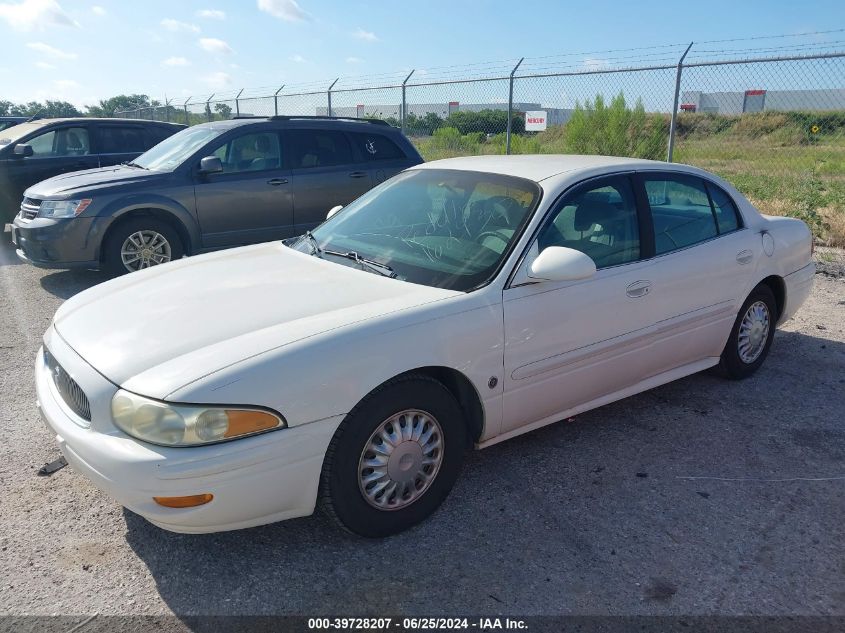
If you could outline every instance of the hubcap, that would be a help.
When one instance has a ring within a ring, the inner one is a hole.
[[[769,309],[763,301],[758,301],[749,306],[740,325],[738,336],[738,356],[746,365],[755,362],[763,352],[767,341],[770,327]]]
[[[381,510],[395,510],[407,507],[423,495],[436,477],[443,460],[443,436],[441,427],[433,416],[420,410],[406,410],[390,417],[378,426],[365,445],[359,461],[359,487],[366,501],[372,506]]]
[[[171,258],[171,247],[167,239],[161,234],[153,230],[142,230],[133,233],[127,237],[121,248],[121,260],[127,270],[133,271],[168,262]]]

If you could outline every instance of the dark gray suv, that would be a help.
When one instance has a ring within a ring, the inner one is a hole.
[[[115,275],[145,268],[187,255],[240,245],[298,236],[322,222],[331,208],[346,204],[399,171],[422,162],[421,156],[400,131],[379,120],[279,116],[266,118],[247,118],[196,125],[171,136],[130,163],[114,167],[88,170],[51,178],[28,188],[11,230],[19,258],[35,265],[50,268],[103,268]]]

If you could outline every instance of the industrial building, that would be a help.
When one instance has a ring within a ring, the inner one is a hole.
[[[785,90],[750,89],[743,92],[721,92],[683,91],[680,108],[682,111],[727,114],[737,114],[768,111],[818,111],[845,110],[845,89]]]
[[[419,117],[425,117],[428,113],[433,113],[440,117],[445,118],[454,112],[461,111],[477,112],[484,110],[507,110],[507,103],[496,103],[464,104],[456,101],[441,103],[407,104],[407,114]],[[336,106],[332,104],[332,116],[338,116],[356,118],[400,118],[401,104],[361,104],[354,106]],[[530,103],[514,102],[513,107],[516,112],[543,110],[547,112],[548,125],[560,125],[566,123],[572,115],[573,109],[553,108],[544,107],[537,103]],[[327,114],[327,107],[319,107],[315,109],[317,115],[323,116]]]

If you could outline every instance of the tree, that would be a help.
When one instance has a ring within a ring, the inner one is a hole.
[[[232,108],[225,103],[219,102],[214,105],[214,111],[223,119],[227,119],[231,118]]]
[[[154,107],[160,105],[160,102],[150,99],[148,95],[142,94],[134,94],[130,95],[118,95],[104,100],[100,100],[98,105],[90,106],[87,107],[87,115],[99,117],[114,117],[116,112],[120,111]]]

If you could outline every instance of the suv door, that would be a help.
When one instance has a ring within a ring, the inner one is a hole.
[[[98,156],[92,151],[88,125],[81,125],[76,122],[62,125],[57,125],[45,131],[40,130],[33,136],[20,140],[19,143],[30,145],[34,152],[32,156],[19,158],[10,154],[6,164],[9,182],[8,186],[11,191],[11,198],[19,204],[25,190],[34,184],[60,174],[99,167]]]
[[[148,149],[144,132],[144,128],[140,125],[100,123],[95,126],[97,133],[97,147],[101,166],[109,166],[132,160]]]
[[[284,132],[293,181],[294,201],[294,234],[300,234],[315,227],[324,221],[329,210],[337,205],[346,205],[370,189],[373,185],[369,172],[364,164],[355,162],[351,144],[345,133],[339,130],[293,128]]]
[[[228,135],[224,141],[215,140],[201,156],[217,156],[223,164],[223,172],[205,175],[195,172],[195,194],[197,213],[205,249],[275,240],[293,236],[293,196],[290,183],[290,171],[283,166],[280,133],[275,129],[256,129],[251,126],[245,130]],[[198,170],[200,157],[196,159],[196,170]]]
[[[410,160],[399,146],[385,135],[369,130],[365,133],[353,132],[349,133],[354,149],[370,173],[374,186],[418,162]]]
[[[649,373],[647,348],[650,342],[655,306],[645,284],[650,277],[650,245],[644,225],[647,216],[642,204],[638,204],[631,175],[616,175],[590,180],[570,190],[554,204],[510,285],[503,292],[505,343],[504,359],[503,432],[541,421],[637,383]],[[595,261],[598,271],[591,278],[578,281],[534,283],[524,272],[539,253],[551,246],[563,246],[582,251]]]

